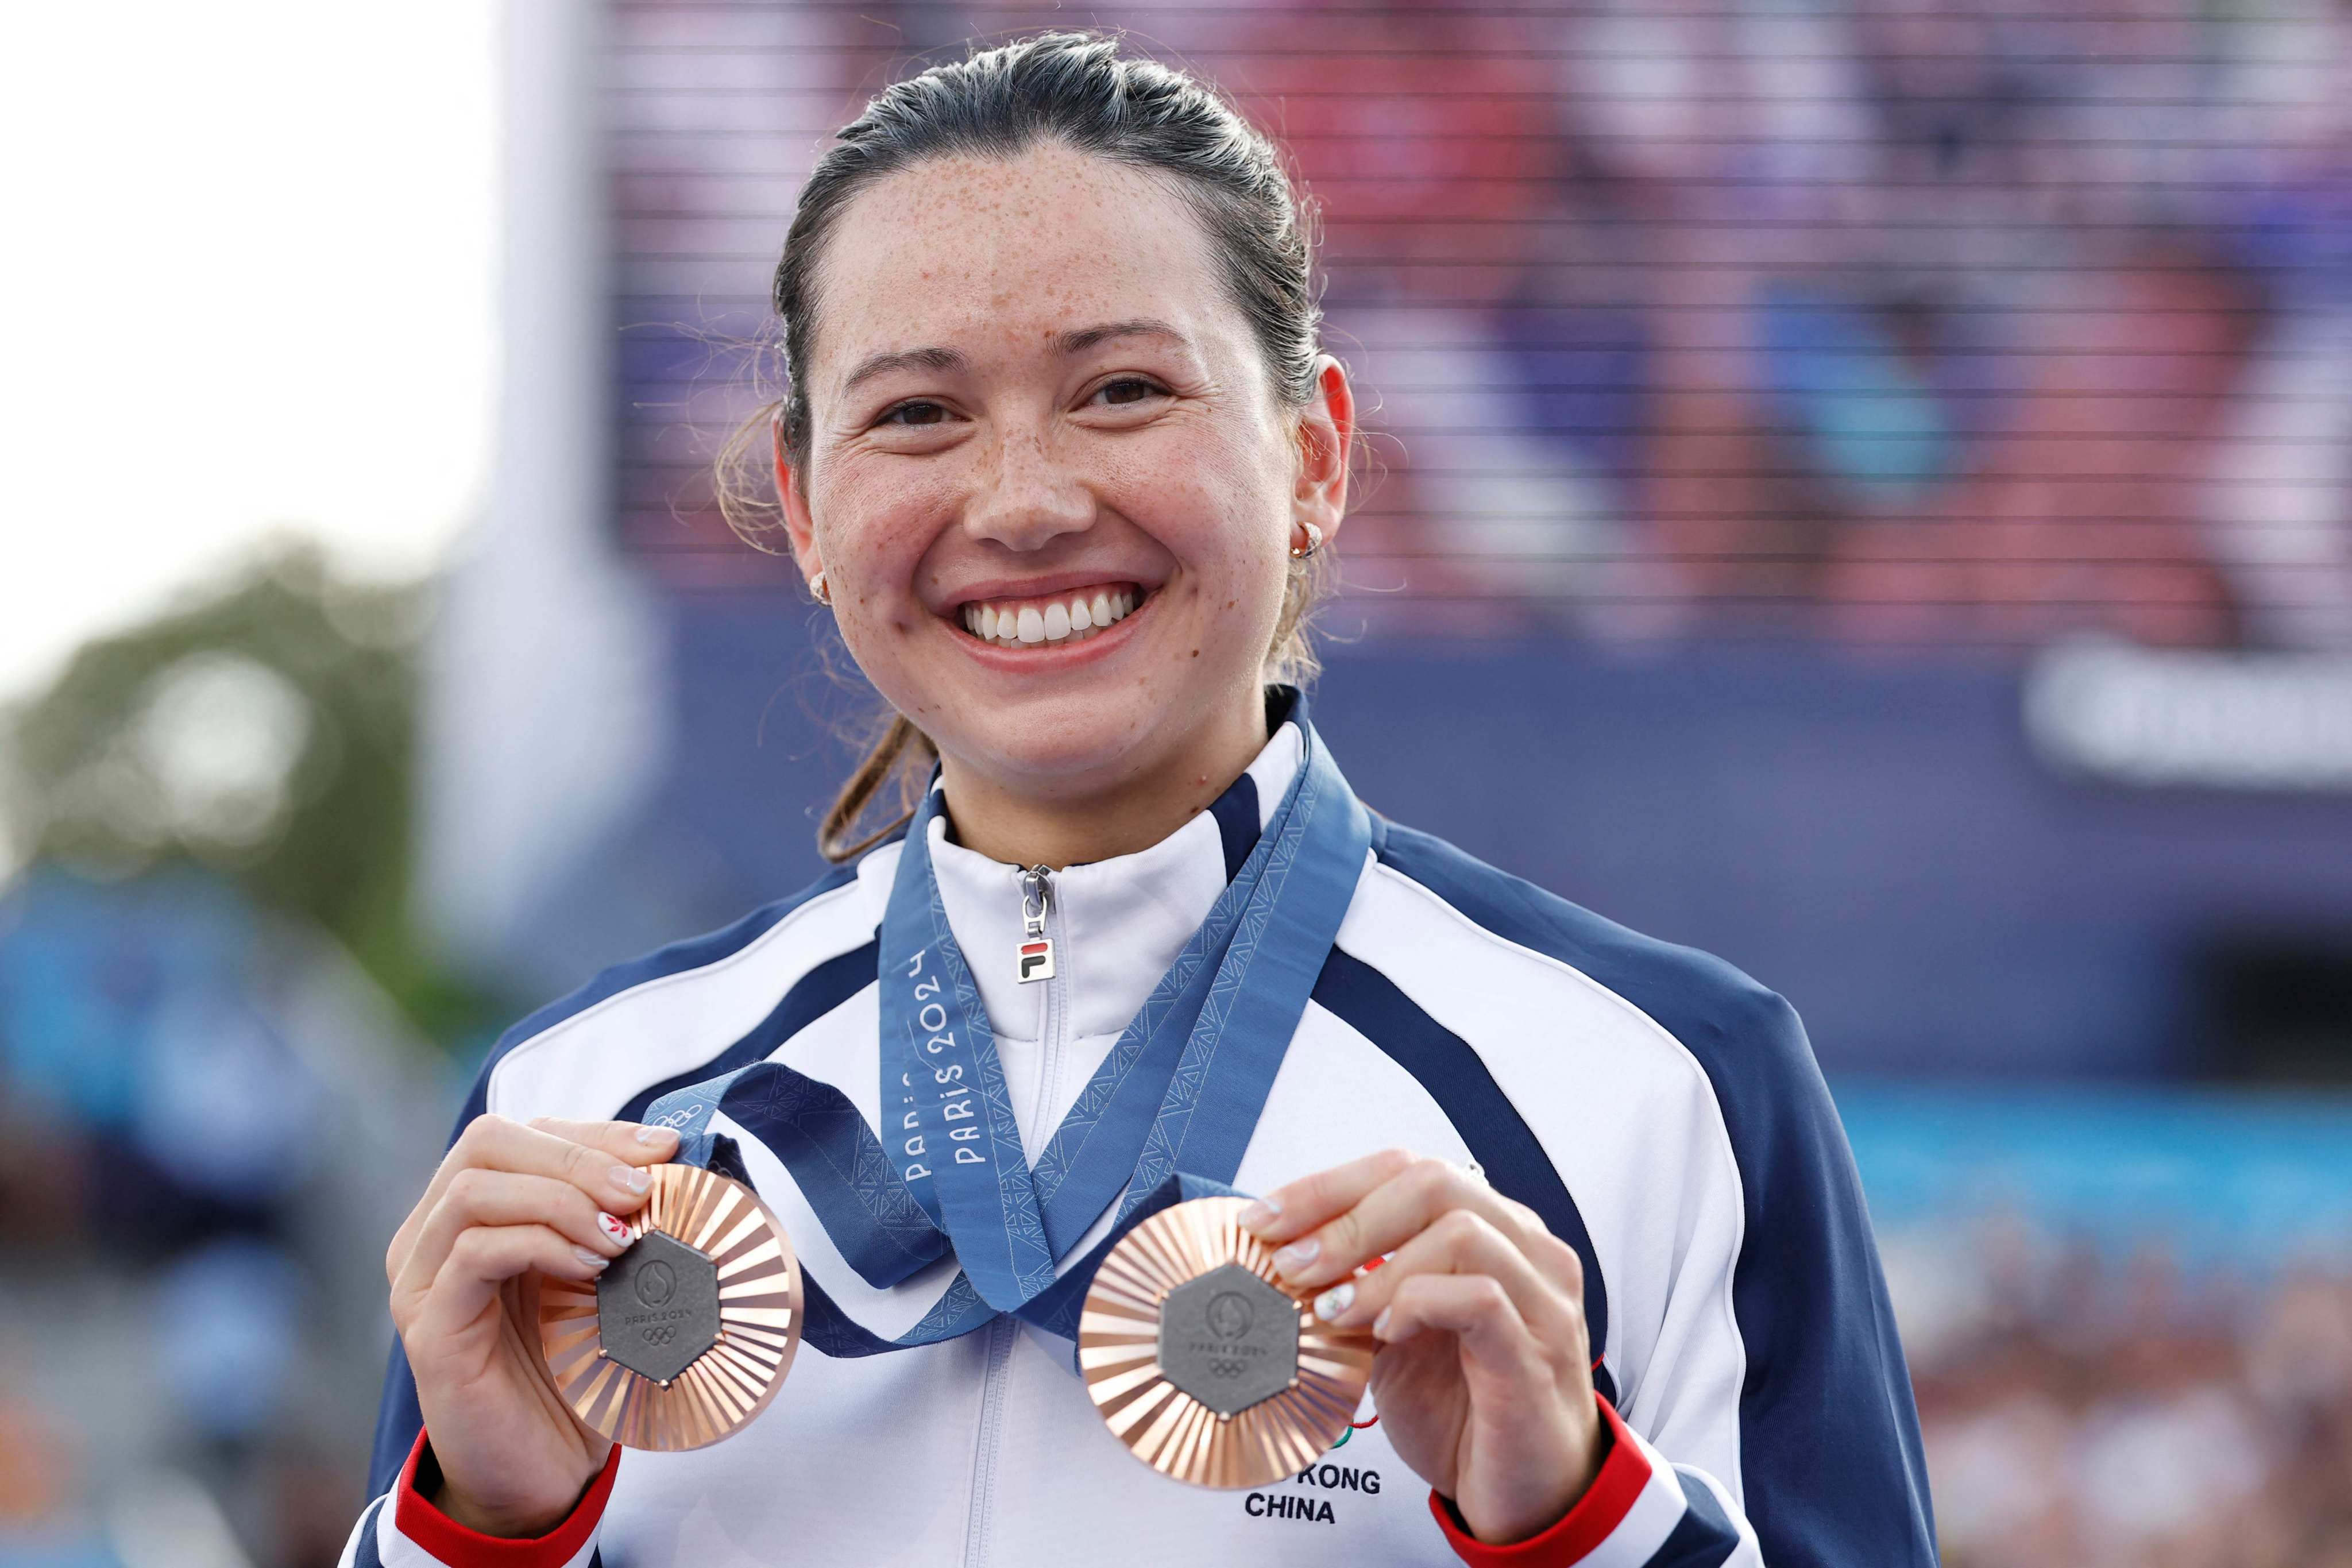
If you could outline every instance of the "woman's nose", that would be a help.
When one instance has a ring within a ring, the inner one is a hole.
[[[965,510],[964,528],[970,535],[1023,552],[1037,550],[1058,536],[1085,531],[1094,521],[1095,501],[1091,492],[1067,466],[1056,460],[1046,439],[1034,431],[1006,435],[998,441],[994,460]]]

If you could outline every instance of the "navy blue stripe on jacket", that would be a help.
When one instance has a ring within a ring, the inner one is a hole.
[[[1733,1309],[1747,1359],[1739,1422],[1746,1511],[1770,1568],[1933,1568],[1938,1560],[1914,1395],[1850,1148],[1801,1023],[1784,1000],[1716,957],[1640,935],[1487,865],[1433,836],[1375,821],[1378,858],[1495,934],[1571,966],[1638,1007],[1679,1041],[1705,1070],[1723,1116],[1741,1178],[1748,1238],[1734,1269]]]
[[[364,1512],[354,1538],[352,1568],[382,1568],[382,1560],[377,1539],[381,1510],[392,1505],[389,1499],[379,1494]],[[373,1489],[375,1495],[387,1491],[393,1481],[389,1480]],[[396,1466],[392,1479],[397,1480],[398,1469]]]
[[[709,1061],[639,1090],[614,1112],[614,1120],[638,1121],[652,1104],[665,1095],[768,1058],[796,1034],[876,982],[878,956],[878,938],[817,965],[790,988],[775,1008],[757,1026]]]
[[[1571,1244],[1583,1268],[1586,1320],[1595,1355],[1607,1340],[1607,1289],[1588,1228],[1551,1161],[1475,1052],[1463,1040],[1435,1022],[1375,968],[1335,947],[1312,992],[1313,1001],[1340,1018],[1404,1068],[1436,1102],[1495,1189],[1535,1210],[1553,1235]],[[1617,1392],[1607,1368],[1595,1365],[1595,1382],[1601,1393],[1614,1401]]]
[[[576,991],[535,1011],[502,1034],[488,1055],[454,1123],[449,1144],[487,1108],[488,1084],[498,1063],[520,1044],[618,994],[658,978],[713,964],[749,946],[799,907],[855,879],[854,868],[843,868],[828,873],[795,894],[763,906],[721,930],[665,947],[644,957],[607,968]],[[414,1377],[396,1335],[390,1354],[371,1457],[369,1496],[384,1494],[394,1485],[423,1424]],[[820,966],[787,994],[770,1016],[770,1024],[809,1004],[800,994],[814,981],[819,991],[837,983],[840,960]],[[873,980],[873,949],[866,952],[865,984]],[[698,1081],[710,1073],[698,1071],[683,1082]]]
[[[1719,1568],[1740,1544],[1738,1531],[1710,1487],[1696,1473],[1684,1467],[1675,1467],[1688,1510],[1643,1568]]]

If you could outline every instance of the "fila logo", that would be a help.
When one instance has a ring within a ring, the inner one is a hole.
[[[1019,983],[1024,984],[1050,979],[1054,973],[1054,956],[1050,940],[1038,940],[1022,942],[1017,949],[1017,978]]]

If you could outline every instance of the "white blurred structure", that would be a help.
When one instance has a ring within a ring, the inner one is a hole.
[[[503,33],[503,363],[498,440],[486,520],[455,563],[427,653],[423,787],[423,903],[436,935],[467,963],[492,972],[509,963],[523,930],[583,855],[641,804],[666,752],[663,642],[649,599],[622,563],[612,536],[611,349],[602,124],[596,100],[604,7],[574,0],[507,0]]]

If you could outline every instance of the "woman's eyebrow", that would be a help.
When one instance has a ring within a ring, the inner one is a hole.
[[[923,369],[944,373],[960,372],[969,367],[968,358],[958,350],[935,346],[873,354],[860,363],[841,384],[839,395],[844,397],[867,380],[899,369]],[[1066,358],[1108,341],[1129,336],[1160,337],[1183,348],[1190,343],[1175,327],[1158,318],[1139,318],[1122,321],[1100,323],[1063,332],[1054,338],[1055,350]]]
[[[1162,320],[1152,318],[1139,318],[1122,321],[1102,323],[1061,333],[1055,340],[1056,350],[1065,356],[1073,355],[1110,339],[1130,336],[1150,336],[1165,339],[1181,347],[1190,347],[1188,342],[1177,329]]]
[[[961,352],[942,347],[927,347],[911,350],[877,353],[861,362],[841,384],[839,395],[845,397],[861,384],[878,375],[903,369],[926,369],[940,372],[956,372],[965,369],[969,362]]]

